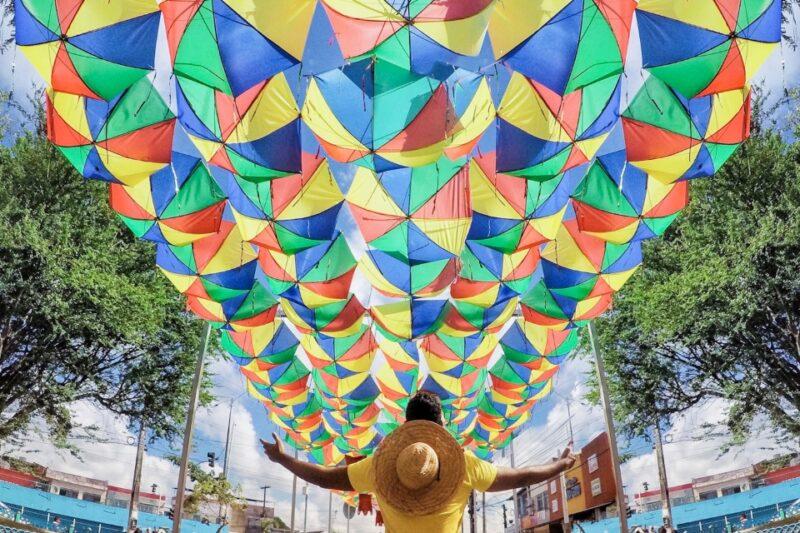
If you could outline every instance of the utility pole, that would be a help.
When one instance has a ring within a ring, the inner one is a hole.
[[[568,497],[566,485],[566,472],[561,471],[559,480],[561,486],[562,508],[562,515],[563,529],[564,533],[570,533],[571,524],[570,523],[570,517],[568,509]]]
[[[612,464],[614,471],[616,490],[616,497],[621,533],[628,533],[627,512],[624,490],[623,490],[617,441],[604,366],[598,343],[597,336],[594,325],[594,321],[589,321],[588,330],[594,358],[600,391],[600,398],[603,406],[604,416],[608,433]]]
[[[225,450],[223,464],[223,477],[227,478],[230,450],[230,444],[232,433],[232,410],[234,405],[234,401],[235,400],[231,399],[230,404],[228,421],[226,439]]]
[[[270,487],[269,485],[265,485],[260,487],[263,491],[262,510],[262,517],[266,517],[266,501],[267,491]]]
[[[662,441],[662,436],[660,428],[660,420],[656,419],[654,431],[654,435],[656,458],[658,466],[660,489],[662,504],[662,517],[664,524],[667,528],[672,528],[672,513],[668,483]]]
[[[328,520],[328,533],[332,533],[332,493],[333,492],[329,491],[329,499]]]
[[[293,474],[292,495],[291,513],[290,524],[290,529],[291,533],[295,533],[295,521],[296,499],[297,476]],[[298,452],[295,447],[294,456],[296,460],[298,456]]]
[[[560,475],[560,481],[562,489],[563,511],[562,509],[563,521],[563,529],[564,533],[570,533],[571,529],[571,518],[567,507],[568,497],[566,487],[566,472],[562,472]],[[568,425],[569,429],[569,446],[574,445],[574,437],[571,416],[571,402],[570,398],[567,398]]]
[[[225,446],[222,477],[227,480],[227,472],[229,459],[232,424],[232,411],[234,403],[234,399],[231,399],[230,404],[228,421]],[[223,519],[223,504],[220,502],[218,518]],[[227,517],[227,506],[225,516]]]
[[[306,533],[307,529],[307,519],[308,497],[308,490],[309,488],[307,483],[303,488],[304,500],[304,508],[303,529],[303,533]]]
[[[172,533],[180,533],[183,504],[185,493],[187,471],[196,411],[199,400],[204,361],[211,332],[211,324],[206,321],[203,331],[192,386],[188,409],[181,456],[177,492],[174,509]]]
[[[486,533],[487,532],[486,525],[486,498],[485,493],[486,492],[482,493],[482,502],[481,506],[482,512],[482,533]]]
[[[144,422],[140,420],[140,424],[134,470],[131,494],[131,499],[129,505],[129,510],[128,531],[135,530],[138,522],[138,501],[141,488],[141,478],[143,457],[145,446],[145,429]]]
[[[519,524],[521,513],[518,505],[517,504],[517,489],[511,490],[511,500],[514,504],[514,531],[520,531]],[[510,462],[511,460],[511,468],[516,468],[517,464],[514,458],[514,437],[512,434],[511,439],[509,446],[511,453]]]
[[[518,507],[517,496],[516,489],[512,489],[512,500],[514,507],[514,531],[519,531],[520,513]],[[515,462],[514,446],[513,433],[512,438],[510,442],[510,463],[512,469],[516,467]]]
[[[474,489],[470,494],[468,505],[469,505],[470,532],[471,533],[477,533],[476,531],[475,494]]]

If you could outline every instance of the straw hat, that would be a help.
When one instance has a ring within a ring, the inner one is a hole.
[[[404,424],[390,434],[380,443],[374,455],[374,464],[377,494],[388,504],[409,515],[424,515],[433,513],[442,508],[451,498],[464,479],[466,466],[463,450],[455,439],[441,425],[425,420],[415,420]]]

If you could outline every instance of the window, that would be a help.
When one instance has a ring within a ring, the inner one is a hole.
[[[699,501],[704,501],[712,499],[717,498],[717,491],[715,490],[710,490],[712,491],[708,491],[699,493]]]
[[[550,494],[556,494],[557,492],[557,487],[556,482],[555,480],[551,480],[550,483]]]
[[[93,502],[98,503],[101,501],[101,496],[97,494],[91,493],[85,492],[87,493],[83,493],[82,499],[85,501]]]
[[[568,500],[577,497],[581,494],[581,487],[580,483],[576,477],[571,477],[566,480],[566,492]]]
[[[725,496],[740,493],[742,489],[738,486],[734,486],[736,487],[727,487],[722,489],[722,496]]]
[[[681,496],[679,497],[671,498],[671,501],[674,506],[686,504],[686,503],[690,503],[694,500],[689,496]]]
[[[60,488],[59,487],[58,492],[59,495],[77,499],[78,497],[78,492],[76,491],[64,488]]]
[[[542,511],[546,511],[548,506],[548,496],[546,492],[542,492],[535,495],[535,509],[537,512]]]
[[[120,499],[113,497],[109,498],[107,498],[106,504],[113,507],[123,508],[127,508],[129,503],[127,500]]]
[[[599,468],[598,459],[596,454],[593,454],[588,458],[587,463],[588,473],[592,473],[598,470]]]
[[[595,478],[591,480],[591,492],[592,496],[597,496],[601,494],[602,493],[602,489],[601,482],[600,478]]]
[[[554,513],[558,512],[559,507],[558,506],[558,500],[554,499],[551,502],[551,512]]]

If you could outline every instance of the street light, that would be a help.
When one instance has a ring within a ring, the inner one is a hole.
[[[266,516],[266,500],[267,490],[272,487],[268,485],[263,485],[265,486],[259,487],[263,490],[262,511],[262,518]]]

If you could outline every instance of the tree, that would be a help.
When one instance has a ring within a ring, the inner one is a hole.
[[[189,476],[193,483],[191,491],[185,497],[183,503],[183,510],[184,516],[198,513],[206,505],[217,505],[221,508],[241,508],[239,487],[234,488],[224,476],[215,477],[212,473],[204,471],[197,463],[189,462],[187,470]],[[172,455],[169,459],[176,465],[180,465],[180,458]]]
[[[153,246],[135,240],[116,218],[108,206],[106,185],[83,180],[39,132],[30,132],[0,147],[0,441],[7,443],[22,436],[34,420],[44,420],[54,442],[63,444],[75,425],[69,408],[74,402],[85,401],[144,423],[153,438],[175,436],[185,415],[202,324],[188,315],[181,297],[153,266]]]
[[[262,519],[261,523],[262,531],[265,533],[271,533],[273,530],[288,531],[289,527],[280,517],[276,516],[272,518]]]
[[[692,183],[692,202],[663,240],[646,243],[644,266],[616,298],[614,310],[598,321],[599,341],[607,367],[616,415],[629,435],[644,435],[656,417],[667,417],[717,397],[731,403],[726,422],[735,442],[746,437],[753,428],[752,422],[763,416],[786,437],[800,437],[800,260],[800,144],[787,141],[757,112],[752,136],[714,178]]]

